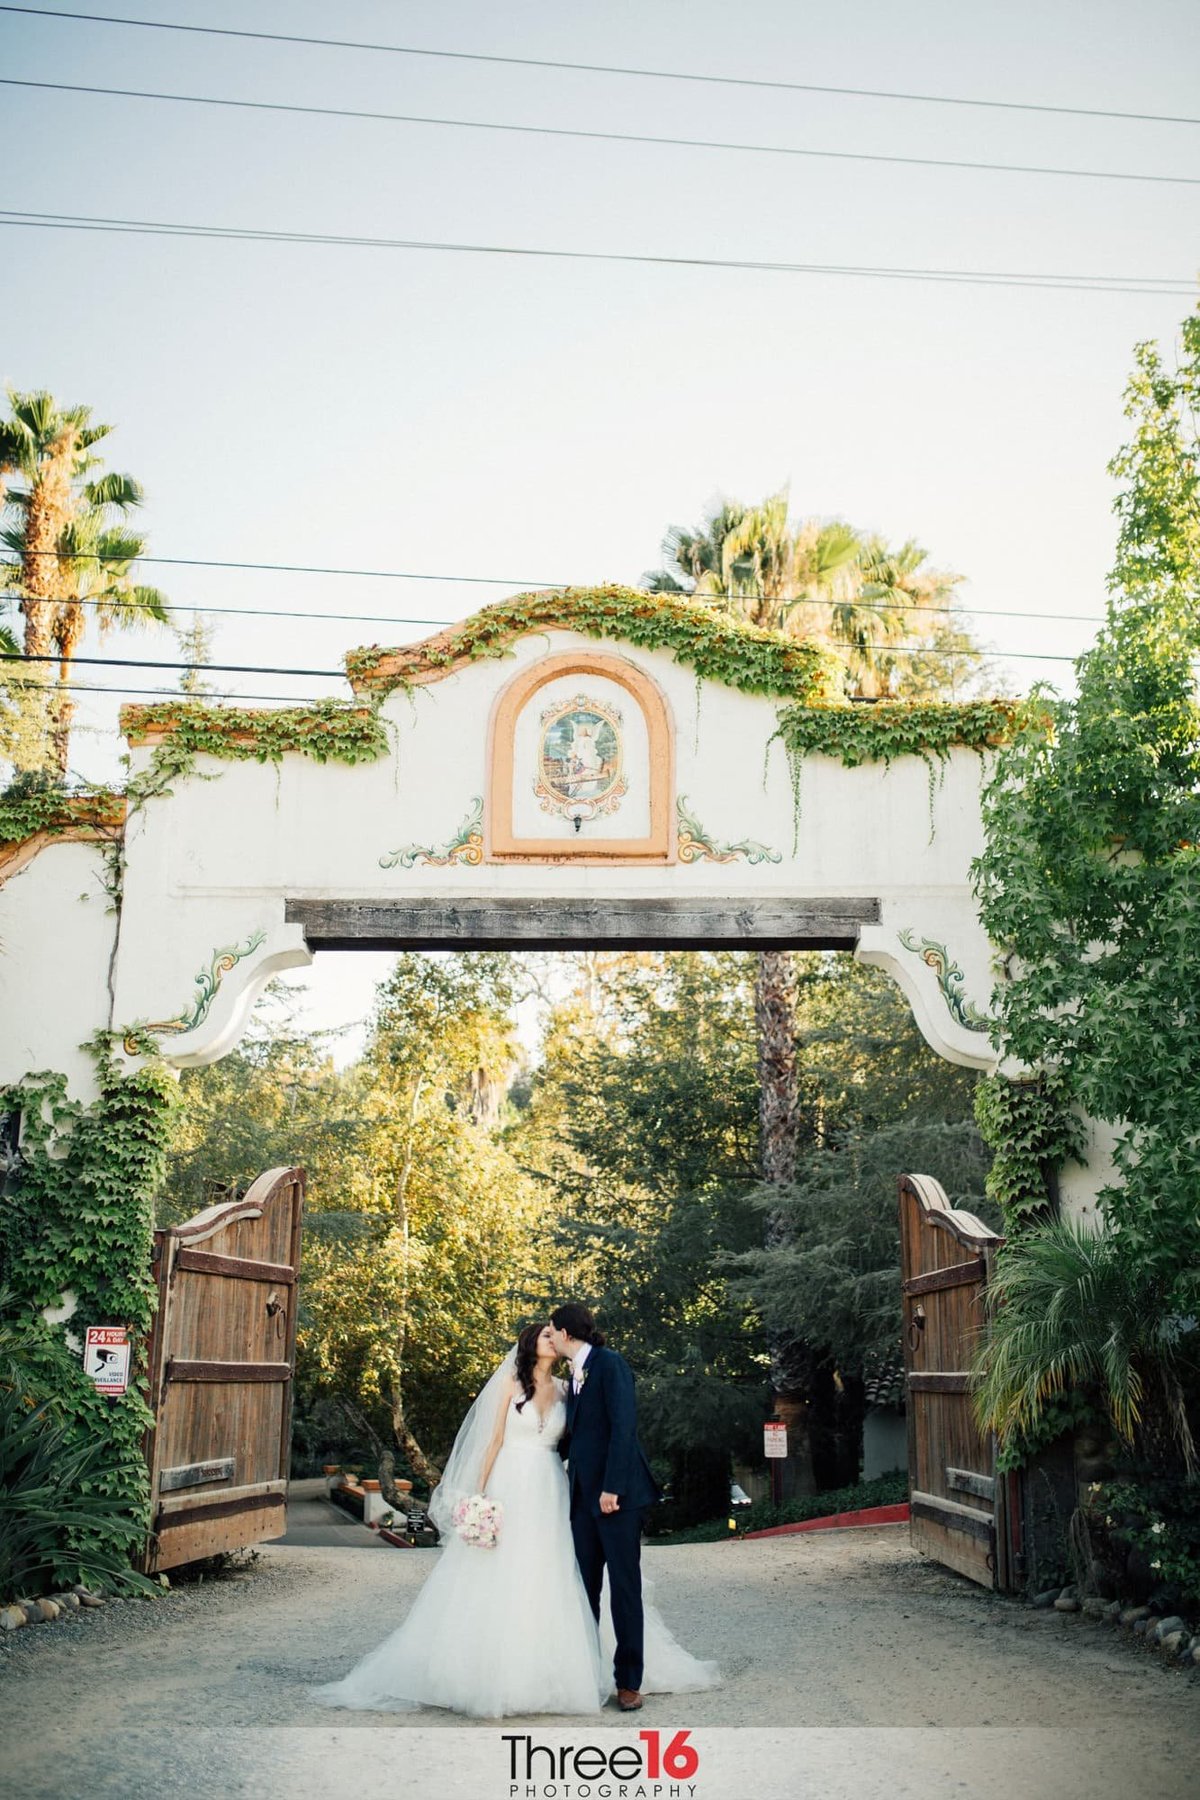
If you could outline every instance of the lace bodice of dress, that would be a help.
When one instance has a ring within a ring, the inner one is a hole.
[[[565,1428],[566,1422],[565,1402],[561,1390],[543,1419],[539,1419],[534,1400],[529,1400],[518,1412],[516,1397],[510,1404],[503,1443],[505,1447],[517,1445],[555,1450]]]

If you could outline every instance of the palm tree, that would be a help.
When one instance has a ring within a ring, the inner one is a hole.
[[[1190,1477],[1198,1472],[1196,1449],[1186,1409],[1182,1376],[1195,1330],[1194,1310],[1200,1295],[1200,1277],[1193,1272],[1187,1307],[1178,1291],[1171,1296],[1156,1273],[1138,1261],[1117,1236],[1076,1221],[1057,1220],[1025,1235],[1002,1256],[989,1288],[992,1316],[974,1357],[975,1408],[981,1427],[1002,1439],[1019,1438],[1038,1425],[1050,1399],[1081,1391],[1094,1393],[1122,1442],[1131,1447],[1137,1439],[1159,1460],[1173,1443]]]
[[[786,1189],[795,1181],[797,1154],[797,1079],[798,991],[794,954],[785,950],[758,953],[755,995],[760,1125],[760,1161],[764,1183]],[[788,1471],[779,1470],[792,1492],[809,1493],[815,1489],[808,1425],[812,1359],[807,1344],[775,1330],[769,1340],[771,1386],[775,1397],[775,1416],[788,1425]],[[764,1237],[766,1250],[781,1249],[791,1241],[787,1213],[781,1209],[767,1212]]]
[[[980,653],[960,627],[946,636],[953,590],[962,577],[926,567],[926,552],[912,539],[893,550],[879,536],[863,534],[844,521],[790,523],[786,487],[754,507],[724,501],[694,530],[673,526],[662,543],[663,553],[672,565],[642,578],[651,591],[688,592],[714,601],[762,626],[797,637],[816,637],[844,652],[855,695],[868,698],[920,689],[920,697],[937,697],[937,644],[951,657],[940,690],[957,687]],[[910,665],[919,659],[921,677],[914,684]]]
[[[48,676],[38,663],[24,679],[41,719],[43,739],[49,730],[52,762],[61,778],[66,775],[71,721],[75,708],[68,689],[71,665],[87,625],[87,607],[93,607],[100,629],[166,621],[164,596],[131,580],[131,564],[145,551],[145,540],[117,522],[143,500],[142,490],[132,477],[111,472],[87,479],[101,462],[92,450],[113,428],[91,422],[90,407],[63,408],[47,391],[10,392],[10,417],[0,423],[0,492],[6,518],[0,541],[14,559],[0,564],[0,586],[18,590],[24,623],[24,653],[32,658],[58,657],[58,694],[52,707],[45,692]],[[23,484],[15,489],[6,485],[14,474]]]

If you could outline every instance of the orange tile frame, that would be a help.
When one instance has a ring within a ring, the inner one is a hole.
[[[647,673],[617,656],[577,651],[550,656],[518,674],[496,699],[489,726],[485,861],[619,865],[670,864],[676,860],[671,824],[675,773],[675,731],[665,696]],[[602,676],[625,688],[640,709],[648,729],[650,829],[646,838],[594,838],[575,845],[558,838],[516,838],[513,831],[513,766],[515,726],[522,709],[541,688],[560,676]]]

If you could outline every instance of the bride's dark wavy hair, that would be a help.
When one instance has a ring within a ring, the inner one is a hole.
[[[540,1336],[545,1327],[545,1321],[538,1321],[525,1326],[518,1336],[516,1353],[515,1374],[523,1389],[524,1397],[516,1403],[519,1413],[524,1405],[534,1397],[534,1370],[537,1359],[537,1347]]]

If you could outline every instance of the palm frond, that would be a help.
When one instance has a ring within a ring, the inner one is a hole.
[[[1164,1344],[1160,1326],[1165,1297],[1156,1288],[1155,1277],[1127,1256],[1116,1237],[1076,1221],[1059,1220],[1028,1235],[1003,1253],[989,1291],[993,1317],[974,1357],[975,1407],[980,1426],[1004,1438],[1036,1428],[1050,1398],[1077,1390],[1093,1390],[1108,1413],[1115,1431],[1126,1444],[1132,1443],[1146,1411],[1146,1376],[1151,1369],[1162,1371],[1167,1382],[1177,1381],[1174,1350]],[[1190,1445],[1175,1426],[1186,1459]]]

